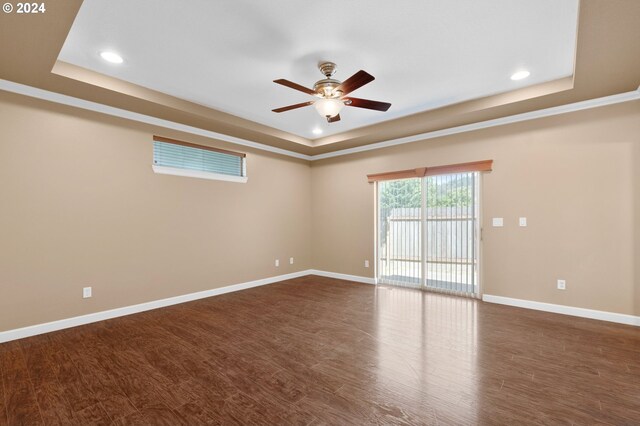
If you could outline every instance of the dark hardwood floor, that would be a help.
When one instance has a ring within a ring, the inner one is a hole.
[[[162,424],[166,425],[229,424],[493,424],[640,425],[640,328],[507,307],[466,299],[399,288],[379,287],[312,276],[11,342],[0,345],[0,425],[41,424]]]

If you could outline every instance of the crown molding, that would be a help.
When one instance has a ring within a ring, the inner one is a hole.
[[[312,161],[379,149],[462,133],[526,121],[599,107],[632,101],[640,99],[640,87],[636,90],[609,96],[538,110],[460,126],[405,137],[361,146],[312,156]]]
[[[304,137],[286,132],[258,123],[203,105],[189,101],[113,77],[57,59],[50,73],[111,91],[119,93],[203,118],[221,121],[238,127],[257,126],[248,129],[267,136],[281,138],[289,142],[309,147],[313,146],[312,140]]]
[[[307,155],[211,131],[105,105],[5,80],[0,79],[0,90],[105,114],[170,129],[223,141],[260,150],[309,161],[314,161],[401,145],[446,136],[510,124],[558,115],[610,105],[632,101],[640,99],[640,87],[636,90],[608,96],[514,115],[410,136],[316,155]]]
[[[9,81],[0,79],[0,90],[20,94],[26,96],[109,115],[143,123],[192,134],[202,136],[256,149],[261,150],[309,161],[311,160],[311,156],[231,136],[150,116],[81,99]]]

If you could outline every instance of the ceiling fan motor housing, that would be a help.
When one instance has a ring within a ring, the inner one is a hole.
[[[342,83],[340,81],[330,78],[326,78],[318,81],[314,85],[314,91],[320,96],[326,98],[337,98],[341,96],[342,92],[334,90]]]
[[[338,98],[343,94],[334,90],[342,83],[340,81],[331,78],[336,71],[337,67],[335,63],[329,62],[324,62],[319,65],[319,69],[323,75],[324,74],[326,78],[318,81],[314,84],[314,90],[320,97],[329,98]]]

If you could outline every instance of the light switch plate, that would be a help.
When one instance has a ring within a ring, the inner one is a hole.
[[[492,221],[492,226],[495,227],[501,227],[505,226],[502,224],[504,223],[503,218],[499,217],[497,218],[493,218]]]
[[[522,227],[526,227],[527,225],[527,218],[525,217],[520,217],[519,220],[519,226]]]
[[[92,287],[84,287],[83,290],[83,298],[91,298],[92,296]]]

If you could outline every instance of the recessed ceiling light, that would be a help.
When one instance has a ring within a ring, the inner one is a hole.
[[[521,80],[528,77],[530,74],[530,72],[525,70],[523,70],[515,73],[511,76],[511,80],[518,81],[516,80]]]
[[[104,51],[100,53],[100,55],[105,61],[116,64],[119,64],[123,62],[123,58],[118,54],[114,52],[110,51]]]
[[[319,135],[323,133],[322,129],[316,127],[316,128],[313,129],[312,132],[314,135]]]

